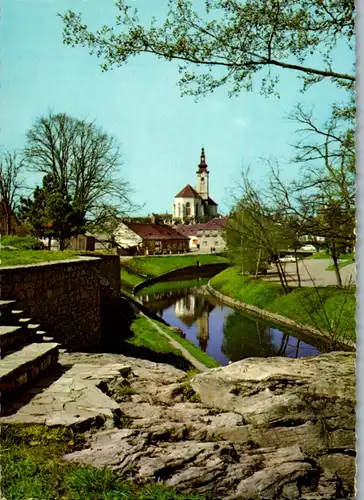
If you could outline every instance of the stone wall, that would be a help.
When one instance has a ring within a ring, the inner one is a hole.
[[[101,340],[101,296],[116,294],[120,288],[120,264],[118,256],[102,256],[102,258],[88,257],[33,265],[6,267],[0,268],[0,299],[17,299],[16,308],[26,311],[34,322],[40,323],[43,328],[59,342],[68,349],[85,351],[96,350]]]

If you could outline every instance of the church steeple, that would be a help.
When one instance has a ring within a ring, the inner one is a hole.
[[[200,159],[200,162],[198,166],[199,167],[198,172],[207,171],[207,165],[206,160],[204,147],[202,147]]]
[[[202,147],[200,159],[200,162],[198,166],[197,175],[197,182],[196,189],[199,194],[203,200],[207,200],[209,197],[209,171],[207,167],[205,152],[204,147]]]

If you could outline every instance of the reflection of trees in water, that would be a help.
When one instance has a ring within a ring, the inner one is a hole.
[[[263,357],[283,355],[288,344],[289,335],[283,333],[280,348],[275,347],[272,340],[271,332],[269,327],[255,320],[242,315],[237,311],[233,311],[226,319],[224,326],[224,338],[222,348],[222,352],[233,362],[249,357]]]

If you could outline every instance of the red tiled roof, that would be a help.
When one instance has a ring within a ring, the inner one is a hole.
[[[228,217],[222,217],[220,218],[215,218],[208,222],[207,223],[193,224],[179,226],[178,229],[179,233],[189,237],[197,235],[197,232],[203,230],[219,230],[227,226]]]
[[[145,240],[184,240],[189,239],[180,233],[170,226],[161,224],[146,224],[130,223],[124,222],[125,225],[135,233]]]
[[[188,184],[174,197],[177,198],[200,198],[200,196],[199,194],[192,186]]]
[[[197,228],[202,224],[189,224],[187,225],[183,225],[178,227],[178,232],[183,235],[188,237],[195,236],[197,233],[199,229]]]

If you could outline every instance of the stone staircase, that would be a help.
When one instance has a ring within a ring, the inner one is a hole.
[[[60,349],[58,344],[40,328],[40,324],[35,324],[22,310],[16,309],[16,300],[0,300],[0,415],[4,414],[2,409],[20,392],[29,387],[47,371],[57,366]]]

